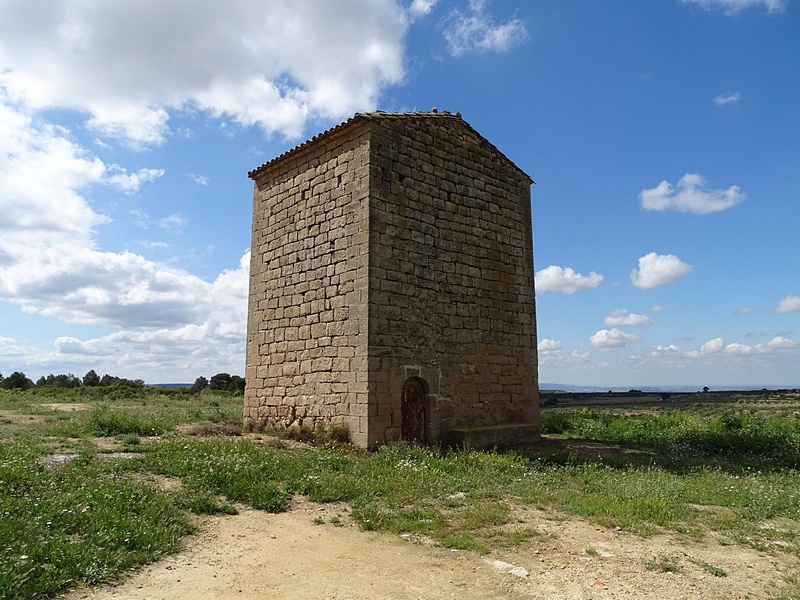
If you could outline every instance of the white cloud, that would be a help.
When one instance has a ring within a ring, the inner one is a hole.
[[[257,125],[267,132],[298,137],[308,117],[337,118],[374,108],[383,87],[403,80],[403,40],[412,18],[432,9],[433,1],[415,0],[408,9],[395,0],[273,0],[267,1],[231,0],[223,5],[214,0],[141,1],[125,3],[62,1],[42,11],[40,5],[26,0],[8,0],[3,7],[4,18],[0,22],[0,86],[5,88],[11,101],[34,110],[54,108],[74,110],[87,115],[86,125],[102,136],[117,138],[136,148],[162,143],[169,130],[170,113],[177,110],[201,110],[242,125]]]
[[[638,336],[624,332],[616,328],[604,329],[598,331],[589,338],[592,346],[598,348],[619,348],[627,346],[629,342],[639,339]]]
[[[465,14],[457,9],[453,10],[449,16],[444,34],[451,55],[458,56],[469,53],[494,52],[505,52],[526,40],[528,36],[527,30],[523,22],[518,19],[512,19],[505,22],[497,23],[485,10],[488,0],[469,0],[469,14]]]
[[[151,241],[137,240],[136,244],[142,247],[147,248],[153,250],[162,250],[168,248],[169,244],[165,242],[161,241]]]
[[[437,0],[413,0],[409,7],[409,13],[412,18],[418,18],[426,15],[430,13],[437,2]]]
[[[34,124],[33,119],[27,114],[0,103],[0,215],[0,256],[11,251],[9,246],[43,241],[87,239],[93,227],[108,220],[105,216],[95,213],[76,190],[103,181],[107,168],[99,158],[91,156],[81,147],[70,139],[67,132],[56,126]]]
[[[30,253],[17,253],[13,264],[0,268],[0,294],[27,312],[50,316],[70,323],[115,325],[121,327],[151,327],[198,321],[209,309],[208,284],[194,275],[153,262],[139,255],[128,252],[119,253],[101,252],[72,244],[56,244]]]
[[[535,284],[537,291],[547,291],[560,292],[566,294],[572,294],[580,290],[597,287],[603,280],[604,276],[592,271],[589,275],[583,275],[576,272],[571,268],[564,268],[552,265],[535,273]]]
[[[753,7],[765,7],[769,13],[779,13],[784,11],[786,6],[786,0],[682,0],[683,4],[695,5],[707,10],[720,9],[727,15],[732,16],[737,14],[746,9]]]
[[[619,330],[600,330],[591,337],[592,347],[588,352],[581,349],[573,351],[560,345],[544,344],[545,351],[540,351],[540,376],[542,381],[580,381],[593,385],[616,387],[638,387],[644,385],[667,385],[679,382],[686,384],[694,382],[699,388],[706,384],[721,386],[757,386],[797,387],[797,381],[791,379],[800,358],[800,344],[784,336],[775,335],[768,342],[750,345],[737,342],[727,343],[721,338],[710,339],[696,350],[686,350],[675,342],[650,346],[643,352],[635,352],[631,348],[635,339],[626,339]]]
[[[604,324],[610,327],[631,326],[645,326],[654,323],[653,319],[646,315],[631,313],[626,309],[616,309],[607,315],[604,320]]]
[[[715,354],[720,352],[724,350],[725,346],[725,341],[721,338],[715,338],[708,341],[703,344],[700,349],[700,354],[706,355],[711,354]]]
[[[539,352],[544,353],[552,352],[556,352],[562,349],[562,345],[560,341],[551,339],[543,339],[538,342],[537,348]]]
[[[649,289],[660,285],[676,283],[682,277],[691,271],[691,266],[682,262],[676,255],[660,255],[652,252],[638,259],[639,267],[633,270],[630,277],[634,286],[641,289]]]
[[[148,259],[132,252],[104,252],[96,249],[96,229],[110,220],[92,209],[82,193],[93,185],[111,185],[125,192],[133,191],[145,182],[160,177],[161,170],[144,169],[132,174],[117,165],[108,166],[74,141],[65,129],[41,123],[27,114],[26,110],[0,103],[0,215],[0,297],[28,312],[72,323],[101,325],[132,329],[176,327],[207,322],[216,311],[223,311],[218,317],[221,326],[227,315],[237,312],[229,303],[230,296],[241,299],[242,295],[215,294],[215,288],[231,286],[225,282],[232,276],[225,273],[213,285],[191,274]],[[183,216],[176,214],[163,218],[159,225],[173,229],[184,224]],[[133,214],[147,223],[147,213],[134,209]],[[75,346],[73,342],[63,342],[64,348]]]
[[[652,211],[662,211],[670,209],[693,214],[708,214],[725,210],[745,200],[747,196],[740,191],[739,187],[734,185],[726,189],[705,189],[706,180],[698,174],[684,174],[674,188],[668,181],[663,181],[655,188],[642,190],[639,195],[639,199],[643,208]]]
[[[215,281],[192,295],[189,301],[196,301],[201,292],[208,295],[210,301],[204,302],[196,317],[196,322],[170,327],[118,331],[101,337],[83,340],[72,337],[59,337],[54,341],[55,353],[38,358],[40,363],[50,360],[67,365],[70,360],[86,369],[93,368],[124,375],[139,376],[142,372],[162,373],[160,381],[172,381],[177,373],[213,374],[224,371],[243,374],[243,366],[250,252],[243,255],[238,268],[224,271]]]
[[[773,313],[778,314],[783,314],[800,311],[800,296],[790,295],[782,299],[773,310]]]
[[[188,177],[196,183],[203,186],[208,186],[211,180],[206,176],[199,175],[194,173],[187,173],[186,177]]]
[[[720,94],[714,98],[713,102],[718,106],[723,106],[729,104],[738,102],[740,100],[741,96],[740,92],[731,92],[733,93]]]
[[[781,336],[777,336],[765,344],[766,347],[770,349],[794,349],[798,348],[798,344],[791,340]]]
[[[794,350],[798,348],[798,344],[791,340],[781,336],[777,336],[765,344],[748,345],[736,342],[726,344],[722,338],[716,338],[708,341],[703,344],[698,352],[690,352],[686,355],[695,358],[702,356],[719,355],[755,355],[768,354],[788,350]]]
[[[164,169],[156,169],[148,168],[142,169],[137,172],[128,174],[126,170],[118,165],[114,164],[107,168],[107,174],[105,181],[127,194],[132,194],[138,192],[143,183],[155,181],[164,174]]]
[[[158,225],[160,228],[173,233],[181,231],[187,225],[186,219],[181,215],[177,213],[159,219]]]
[[[659,313],[664,311],[664,307],[660,305],[655,305],[649,309],[652,312]]]
[[[672,344],[667,346],[657,345],[652,348],[650,352],[650,356],[677,355],[684,353],[680,346]]]

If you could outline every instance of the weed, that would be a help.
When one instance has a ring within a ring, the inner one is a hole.
[[[665,554],[660,554],[645,560],[644,564],[645,568],[649,570],[667,573],[679,573],[681,570],[678,564],[677,557]]]
[[[710,564],[704,561],[696,559],[690,559],[689,558],[690,562],[703,569],[703,570],[716,577],[727,577],[727,572],[723,569]]]
[[[115,436],[115,439],[121,443],[126,446],[133,446],[141,444],[141,439],[139,435],[135,433],[126,433]]]
[[[325,523],[325,519],[321,516],[317,516],[312,521],[314,525],[324,525]]]

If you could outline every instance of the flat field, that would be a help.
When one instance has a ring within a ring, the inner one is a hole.
[[[352,448],[326,432],[242,432],[240,395],[156,390],[38,389],[0,393],[0,598],[42,598],[64,593],[69,598],[225,598],[229,597],[340,598],[800,598],[800,395],[794,391],[681,395],[543,395],[543,443],[512,453],[434,450],[392,445],[371,454]]]

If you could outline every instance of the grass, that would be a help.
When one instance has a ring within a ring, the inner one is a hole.
[[[625,415],[613,411],[546,409],[542,419],[549,432],[646,449],[656,454],[605,454],[538,449],[523,453],[497,454],[464,450],[448,452],[389,445],[369,454],[318,434],[319,447],[287,447],[248,437],[198,437],[179,433],[178,425],[201,422],[241,426],[241,397],[168,395],[157,391],[113,399],[75,396],[74,401],[90,405],[87,411],[58,412],[45,405],[72,400],[33,393],[0,395],[0,410],[39,415],[38,420],[0,420],[0,590],[0,598],[44,598],[78,582],[113,580],[132,567],[176,550],[181,537],[192,530],[186,512],[234,514],[240,502],[272,513],[286,510],[294,494],[316,502],[349,503],[349,515],[364,529],[430,537],[447,547],[480,552],[527,543],[542,534],[519,521],[527,508],[542,509],[553,515],[580,516],[600,525],[644,535],[667,531],[697,539],[713,531],[722,542],[800,556],[800,476],[794,456],[798,428],[789,411],[781,417],[746,410],[704,414],[701,409]],[[135,457],[124,460],[102,460],[92,438],[99,435],[115,439]],[[79,455],[69,464],[46,467],[40,459],[55,450]],[[145,483],[155,475],[181,480],[178,488],[163,492]],[[675,557],[657,556],[647,560],[647,567],[663,571],[678,566]],[[694,563],[715,577],[725,572],[710,565]],[[334,526],[343,524],[337,514],[327,521]]]
[[[139,485],[126,478],[96,467],[86,460],[79,460],[55,469],[42,467],[37,451],[18,446],[4,447],[0,448],[0,516],[0,598],[34,598],[57,591],[74,582],[81,581],[91,584],[109,579],[134,566],[152,561],[164,554],[176,551],[181,537],[194,530],[184,514],[166,495],[146,485]]]
[[[727,577],[728,573],[723,569],[710,564],[704,561],[695,559],[690,559],[690,563],[691,562],[705,571],[710,574],[716,577]]]
[[[584,408],[579,410],[573,409],[556,409],[543,411],[542,432],[579,439],[594,440],[659,451],[663,458],[684,467],[693,467],[699,464],[728,464],[773,470],[800,467],[800,422],[795,418],[759,414],[756,410],[738,410],[727,408],[711,416],[685,411],[671,410],[658,413],[627,414],[606,410]]]
[[[660,554],[645,560],[644,565],[646,569],[666,573],[680,573],[681,569],[676,556],[664,554]]]

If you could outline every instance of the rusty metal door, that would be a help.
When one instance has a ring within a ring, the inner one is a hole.
[[[404,383],[401,394],[401,440],[422,444],[425,444],[425,390],[421,380],[414,378],[409,378]]]

